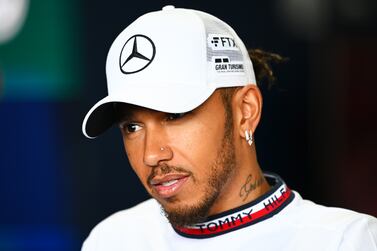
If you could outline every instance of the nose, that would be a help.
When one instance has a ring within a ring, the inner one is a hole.
[[[159,165],[161,161],[166,161],[171,160],[173,156],[173,150],[169,147],[167,138],[166,137],[162,130],[149,129],[145,136],[144,149],[144,154],[143,158],[144,164],[150,167],[154,167]]]

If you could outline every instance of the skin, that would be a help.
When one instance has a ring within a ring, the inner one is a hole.
[[[193,207],[202,201],[208,189],[211,175],[211,167],[216,166],[218,173],[224,168],[219,160],[223,145],[222,141],[225,131],[226,118],[224,106],[219,90],[216,90],[207,101],[192,111],[182,116],[174,115],[145,108],[129,105],[123,105],[119,108],[123,115],[122,132],[124,147],[131,166],[150,195],[160,202],[165,211],[172,212]],[[233,134],[230,140],[234,151],[232,170],[222,184],[217,196],[211,204],[207,214],[212,215],[237,207],[254,200],[269,190],[269,186],[263,176],[256,157],[255,143],[250,147],[245,140],[245,130],[250,130],[254,133],[260,119],[262,104],[262,98],[259,90],[254,84],[238,88],[232,98],[231,107],[233,115]],[[167,196],[159,192],[151,182],[169,179],[170,175],[178,175],[181,182],[177,191]]]

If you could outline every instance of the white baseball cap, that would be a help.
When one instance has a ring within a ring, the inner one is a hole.
[[[191,9],[175,8],[169,5],[164,7],[161,11],[151,12],[141,16],[119,34],[111,46],[106,60],[106,69],[108,96],[96,103],[89,111],[85,117],[82,127],[83,134],[89,138],[94,138],[113,125],[117,121],[113,103],[127,103],[169,113],[180,113],[193,110],[207,100],[216,89],[222,87],[243,86],[249,84],[256,84],[253,68],[246,47],[232,28],[221,20],[207,13]]]

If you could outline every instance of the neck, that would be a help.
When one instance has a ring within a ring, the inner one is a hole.
[[[244,152],[240,151],[242,153],[236,156],[237,161],[235,169],[228,181],[221,191],[219,196],[209,212],[209,215],[213,215],[241,206],[254,200],[266,193],[270,188],[270,186],[265,179],[257,161],[255,149],[255,144],[251,148],[247,147]]]

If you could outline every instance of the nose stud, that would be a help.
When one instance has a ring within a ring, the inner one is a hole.
[[[162,151],[166,150],[162,147],[159,149]]]

